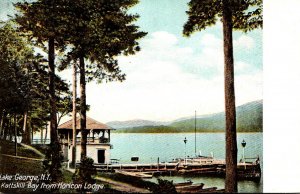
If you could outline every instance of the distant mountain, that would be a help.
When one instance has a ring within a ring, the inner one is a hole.
[[[106,123],[109,126],[116,129],[131,128],[139,127],[144,126],[157,126],[166,125],[169,123],[165,122],[152,121],[148,120],[136,119],[137,120],[120,121],[113,121]]]
[[[237,120],[237,132],[262,132],[263,108],[263,100],[258,100],[241,105],[236,108]],[[223,112],[214,114],[205,116],[205,117],[196,119],[197,125],[197,130],[205,132],[219,132],[225,130],[225,113]],[[175,122],[171,123],[169,126],[188,132],[189,131],[193,132],[195,125],[195,119],[188,119],[183,121]]]
[[[171,124],[171,123],[187,120],[196,118],[195,117],[195,115],[190,115],[192,116],[183,117],[176,119],[168,123]],[[213,115],[217,113],[211,113],[213,114],[198,115],[196,115],[197,119],[199,118],[203,118],[212,116]]]
[[[110,126],[120,130],[115,131],[117,132],[134,133],[168,133],[189,132],[193,132],[195,127],[195,121],[193,117],[186,117],[187,119],[183,118],[177,119],[172,122],[167,123],[143,120],[136,120],[119,122],[119,121],[112,122],[106,123]],[[262,132],[263,124],[263,100],[258,100],[241,105],[236,108],[237,120],[237,132]],[[225,112],[221,112],[207,115],[203,115],[197,116],[196,123],[197,121],[197,132],[221,132],[225,131]]]
[[[125,128],[119,129],[112,132],[123,133],[177,133],[184,132],[174,127],[168,126],[160,125],[158,126],[143,126],[137,127]]]

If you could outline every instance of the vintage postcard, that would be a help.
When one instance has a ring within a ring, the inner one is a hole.
[[[0,192],[16,193],[37,192],[73,193],[82,192],[109,193],[220,193],[228,192],[263,193],[264,166],[263,145],[263,56],[262,48],[263,20],[263,0],[244,1],[218,0],[199,1],[195,0],[109,0],[105,1],[85,0],[2,0],[0,19],[0,92]]]

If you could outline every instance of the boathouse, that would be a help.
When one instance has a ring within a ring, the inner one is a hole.
[[[87,157],[93,158],[94,163],[103,164],[110,164],[110,149],[112,149],[112,145],[110,144],[111,136],[111,130],[114,129],[110,127],[87,116],[86,125],[86,130],[88,130],[87,141]],[[59,141],[62,147],[62,151],[65,161],[72,161],[72,143],[73,135],[72,124],[72,120],[70,120],[58,126]],[[80,162],[81,142],[80,117],[76,121],[76,162]]]

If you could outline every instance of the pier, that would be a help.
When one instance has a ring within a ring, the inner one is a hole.
[[[187,160],[181,159],[176,159],[170,162],[146,163],[120,164],[116,163],[112,164],[94,164],[97,171],[104,172],[113,172],[125,174],[130,176],[134,176],[142,178],[150,178],[153,176],[157,176],[166,175],[170,176],[177,175],[199,175],[206,176],[225,177],[225,173],[226,165],[224,160],[220,160],[209,157],[200,157],[196,158],[192,158]],[[260,181],[261,175],[261,170],[259,161],[259,157],[253,162],[242,162],[238,163],[237,167],[238,171],[238,176],[239,180],[243,180],[243,179],[256,181]]]

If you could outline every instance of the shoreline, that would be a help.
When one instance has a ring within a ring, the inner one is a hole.
[[[177,134],[190,133],[194,134],[196,132],[111,132],[114,134]],[[246,133],[244,134],[259,133],[264,133],[262,132],[237,132],[237,134],[241,134]],[[197,134],[200,133],[226,133],[224,132],[197,132]]]

